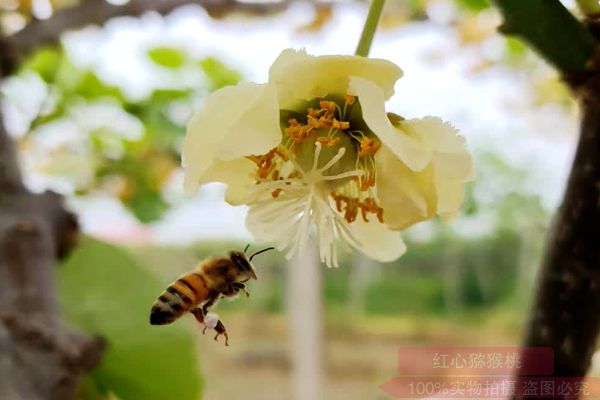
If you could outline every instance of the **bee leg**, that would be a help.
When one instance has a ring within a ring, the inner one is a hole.
[[[218,301],[219,295],[217,294],[209,299],[202,307],[202,310],[205,315],[208,314],[208,311],[210,307],[211,307]]]
[[[246,296],[248,299],[250,296],[250,294],[246,289],[244,284],[240,282],[234,282],[233,285],[234,290],[238,291],[242,291]]]
[[[204,335],[206,331],[207,327],[204,323],[204,316],[205,314],[201,308],[196,308],[190,311],[193,314],[197,321],[204,325],[204,329],[202,330],[202,334]]]
[[[218,337],[222,334],[225,338],[225,345],[228,346],[229,346],[228,341],[228,335],[225,327],[221,321],[220,320],[217,322],[217,326],[216,324],[215,329],[217,333],[215,337],[214,338],[215,341],[218,341]]]

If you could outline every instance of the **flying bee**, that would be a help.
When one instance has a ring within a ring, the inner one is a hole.
[[[214,328],[217,333],[215,340],[222,334],[225,338],[225,344],[228,345],[228,335],[225,327],[220,320],[214,320],[214,315],[205,321],[209,311],[221,298],[235,298],[241,291],[249,297],[245,284],[248,280],[257,278],[252,262],[253,257],[275,248],[271,247],[259,251],[253,254],[248,258],[246,252],[250,246],[247,245],[243,252],[237,251],[229,251],[226,255],[212,256],[200,262],[194,270],[179,277],[158,297],[150,312],[150,324],[155,325],[163,325],[170,324],[187,312],[192,313],[199,322],[205,324],[203,334],[207,327]]]

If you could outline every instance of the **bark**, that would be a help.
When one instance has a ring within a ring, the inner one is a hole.
[[[600,326],[600,247],[597,242],[600,237],[600,78],[596,77],[588,81],[579,92],[582,106],[582,122],[579,142],[563,201],[556,217],[548,248],[542,267],[538,291],[525,341],[525,346],[550,346],[554,351],[554,377],[584,377],[589,368]],[[536,361],[524,359],[524,364]]]
[[[88,337],[65,327],[58,311],[54,280],[55,259],[64,256],[75,245],[78,229],[75,216],[64,209],[61,197],[53,193],[34,194],[26,190],[22,182],[12,141],[7,134],[0,113],[0,399],[22,400],[55,399],[65,400],[74,398],[78,380],[84,372],[90,369],[99,361],[103,346],[99,339]]]

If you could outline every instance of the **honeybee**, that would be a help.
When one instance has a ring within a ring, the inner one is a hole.
[[[224,335],[226,347],[228,345],[228,335],[225,327],[219,319],[215,320],[212,314],[207,318],[209,310],[222,298],[235,298],[241,291],[249,297],[245,283],[251,279],[258,279],[251,261],[257,255],[275,249],[271,247],[259,251],[253,254],[248,258],[246,252],[250,245],[247,245],[243,252],[233,250],[224,255],[210,257],[200,262],[194,270],[179,277],[160,295],[152,307],[150,314],[150,325],[163,325],[170,324],[187,312],[192,313],[199,322],[205,325],[203,332],[209,327],[214,329],[217,333],[213,339],[217,340],[220,335]]]

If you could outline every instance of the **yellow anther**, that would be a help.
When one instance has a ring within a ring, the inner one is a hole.
[[[350,127],[350,123],[347,121],[340,121],[334,118],[332,121],[332,126],[334,129],[345,130],[349,129]]]
[[[254,162],[258,167],[257,176],[262,179],[266,179],[271,173],[273,169],[274,165],[274,158],[282,153],[282,150],[277,147],[272,149],[268,153],[259,156],[253,155],[245,157]],[[274,175],[276,171],[275,170]]]
[[[310,115],[308,115],[307,120],[308,125],[313,128],[317,128],[316,129],[320,128],[320,120]]]
[[[348,94],[347,94],[344,96],[345,104],[350,105],[354,104],[356,100],[356,97]]]
[[[338,137],[333,136],[333,137],[326,136],[324,137],[317,137],[317,141],[325,146],[329,147],[333,147],[339,143],[341,139]]]
[[[375,185],[375,179],[374,175],[365,175],[367,176],[360,177],[360,190],[363,191],[367,191],[370,187],[374,187]]]
[[[348,196],[338,194],[334,192],[330,193],[335,202],[337,211],[344,214],[344,217],[347,222],[351,223],[356,220],[359,210],[364,221],[369,223],[368,214],[369,213],[375,214],[379,222],[383,222],[383,209],[377,205],[375,199],[370,197],[363,200],[362,201],[357,198],[353,198]]]
[[[360,150],[358,156],[361,158],[363,158],[374,155],[378,151],[381,146],[381,144],[378,140],[365,137],[360,140]]]
[[[295,143],[303,143],[315,136],[312,133],[313,128],[311,126],[298,124],[296,120],[290,120],[290,126],[284,130],[285,134],[292,139]]]
[[[369,222],[367,215],[367,213],[371,213],[375,214],[379,222],[383,223],[383,208],[379,207],[376,202],[374,198],[366,198],[361,205],[361,213],[362,217],[365,222]]]
[[[327,117],[333,117],[337,109],[337,107],[336,102],[323,100],[319,102],[319,105],[324,112],[325,112]]]

